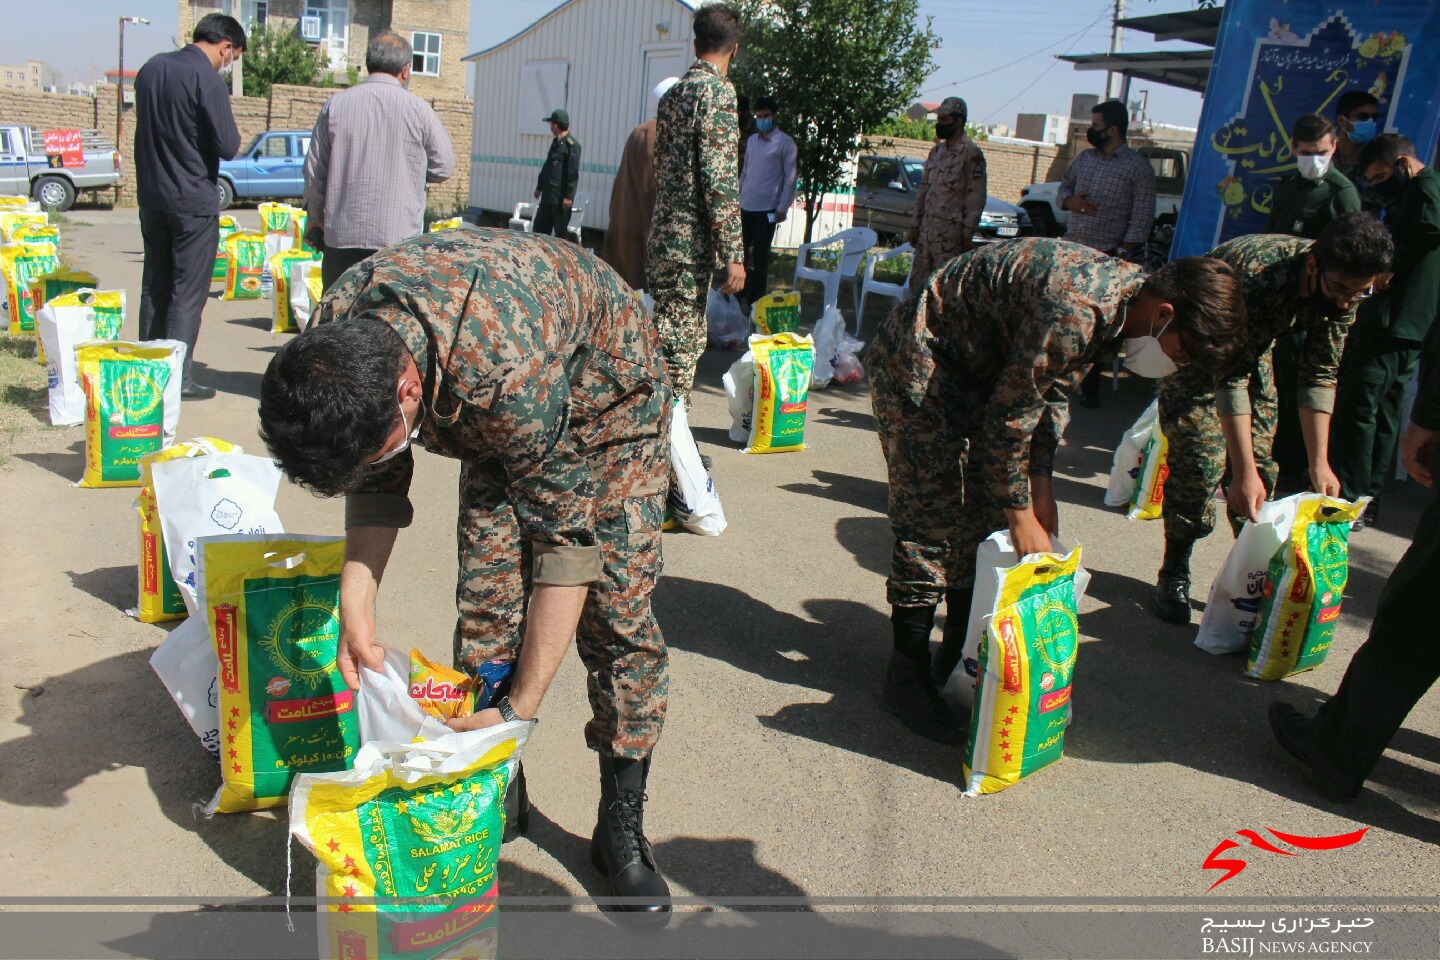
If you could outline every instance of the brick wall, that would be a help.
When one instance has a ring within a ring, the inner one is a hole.
[[[981,141],[980,146],[986,159],[989,195],[1013,203],[1019,203],[1021,188],[1032,183],[1058,180],[1069,165],[1071,154],[1068,145],[1039,144],[1029,145]],[[867,138],[862,141],[862,150],[908,157],[925,158],[934,144],[928,141],[898,138]]]

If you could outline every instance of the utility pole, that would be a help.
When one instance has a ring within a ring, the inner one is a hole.
[[[119,17],[119,41],[116,116],[116,150],[124,155],[123,133],[124,83],[125,79],[124,66],[124,30],[127,23],[146,25],[150,23],[149,19],[134,17]],[[118,206],[123,189],[121,183],[117,182],[115,189],[115,199]]]
[[[1119,23],[1125,17],[1126,0],[1115,0],[1112,22],[1112,32],[1109,51],[1112,55],[1121,51],[1122,41],[1122,28]],[[1106,99],[1115,99],[1122,93],[1116,86],[1115,79],[1118,75],[1113,71],[1108,71],[1106,81]],[[1123,74],[1119,75],[1123,82]]]

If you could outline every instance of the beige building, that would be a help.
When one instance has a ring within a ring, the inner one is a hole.
[[[30,60],[24,65],[0,65],[0,89],[42,91],[53,87],[58,81],[55,70],[44,61]]]
[[[371,36],[390,29],[410,41],[415,51],[410,90],[423,98],[467,96],[464,58],[468,39],[470,0],[179,0],[179,35],[188,41],[195,23],[206,14],[218,12],[234,16],[248,29],[262,23],[269,29],[298,30],[302,37],[325,52],[337,81],[344,81],[348,68],[358,68],[363,79],[365,51]]]

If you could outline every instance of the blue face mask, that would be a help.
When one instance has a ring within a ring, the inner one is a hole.
[[[760,133],[768,133],[772,131],[774,127],[774,122],[773,118],[757,118],[755,122],[757,129]]]
[[[1377,122],[1372,119],[1352,122],[1352,128],[1348,134],[1350,141],[1357,146],[1362,146],[1372,141],[1377,134]]]

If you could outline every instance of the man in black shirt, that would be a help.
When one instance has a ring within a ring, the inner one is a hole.
[[[236,19],[221,14],[209,14],[196,23],[191,44],[178,51],[155,55],[139,70],[135,82],[135,174],[145,257],[139,322],[141,339],[178,339],[188,344],[181,395],[194,400],[214,397],[215,389],[195,383],[191,366],[205,302],[208,295],[218,237],[218,163],[234,157],[239,149],[239,136],[221,71],[229,67],[246,48],[246,35]]]

